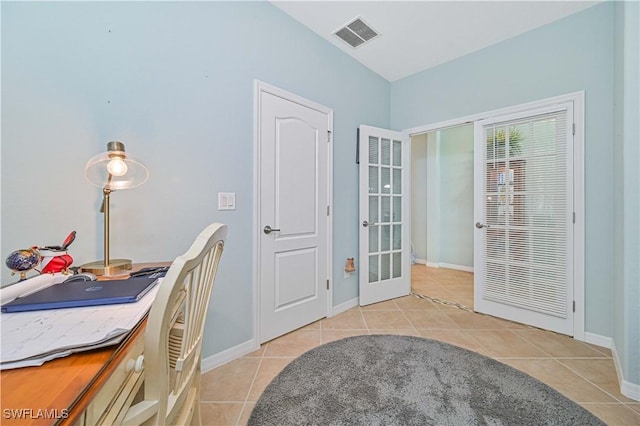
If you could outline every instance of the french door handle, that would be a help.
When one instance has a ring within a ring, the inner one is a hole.
[[[280,232],[280,229],[278,229],[272,228],[268,225],[264,227],[263,232],[268,235],[269,234],[272,232]]]
[[[475,227],[479,229],[485,228],[489,228],[491,226],[482,223],[480,222],[476,222]]]
[[[365,220],[366,221],[363,221],[362,225],[363,227],[374,226],[378,224],[376,223],[371,223]]]

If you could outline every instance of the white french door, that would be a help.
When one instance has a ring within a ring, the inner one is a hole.
[[[361,306],[410,294],[411,285],[410,266],[410,142],[408,134],[367,126],[360,126],[359,137],[359,210],[360,214],[359,233],[360,272],[359,277],[359,302]]]
[[[570,335],[574,334],[574,303],[573,236],[574,232],[573,115],[573,102],[484,120],[476,121],[474,139],[475,189],[474,213],[476,220],[474,242],[474,307],[476,311]]]

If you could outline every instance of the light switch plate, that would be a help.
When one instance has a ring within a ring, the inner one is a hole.
[[[218,210],[236,210],[236,193],[226,193],[218,192]]]

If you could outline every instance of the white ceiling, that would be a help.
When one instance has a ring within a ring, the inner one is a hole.
[[[601,1],[424,1],[272,1],[273,4],[372,70],[391,82],[470,53],[593,6]],[[352,48],[332,33],[349,22],[359,16],[381,35],[357,48]]]

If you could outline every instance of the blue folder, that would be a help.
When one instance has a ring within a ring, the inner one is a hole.
[[[38,291],[27,296],[18,298],[2,306],[0,312],[7,313],[54,309],[104,305],[131,303],[136,302],[151,290],[158,281],[156,277],[140,277],[121,280],[89,281],[79,281],[57,284]]]

